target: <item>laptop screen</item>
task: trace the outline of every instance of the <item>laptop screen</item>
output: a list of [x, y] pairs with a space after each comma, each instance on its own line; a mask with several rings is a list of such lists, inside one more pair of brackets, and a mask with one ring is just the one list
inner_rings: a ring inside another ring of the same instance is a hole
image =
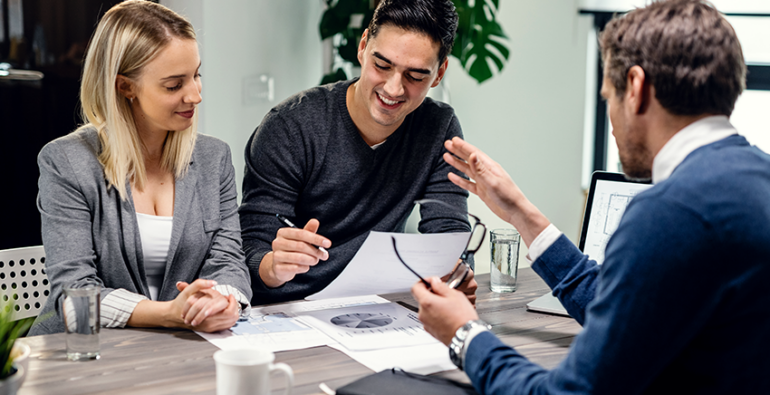
[[599, 264], [603, 262], [605, 249], [610, 236], [614, 233], [627, 206], [634, 196], [652, 186], [648, 183], [629, 181], [621, 173], [593, 172], [592, 179], [587, 199], [579, 246], [582, 251]]

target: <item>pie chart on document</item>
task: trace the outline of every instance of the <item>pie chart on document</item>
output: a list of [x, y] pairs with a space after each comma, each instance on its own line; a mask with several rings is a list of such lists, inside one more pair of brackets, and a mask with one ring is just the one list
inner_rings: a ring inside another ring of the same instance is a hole
[[333, 317], [330, 321], [335, 325], [348, 328], [377, 328], [389, 325], [393, 322], [392, 318], [382, 314], [362, 313], [351, 313]]

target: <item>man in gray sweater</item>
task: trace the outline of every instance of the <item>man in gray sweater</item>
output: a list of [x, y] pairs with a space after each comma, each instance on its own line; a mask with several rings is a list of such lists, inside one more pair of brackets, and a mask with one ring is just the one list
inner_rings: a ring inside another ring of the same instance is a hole
[[[451, 0], [382, 0], [359, 44], [358, 59], [361, 64], [361, 78], [313, 88], [291, 97], [271, 110], [248, 141], [246, 149], [246, 170], [240, 216], [244, 248], [254, 293], [253, 305], [300, 299], [323, 289], [339, 275], [358, 250], [370, 231], [401, 232], [416, 199], [438, 199], [458, 208], [454, 211], [435, 204], [420, 205], [420, 233], [470, 232], [466, 211], [468, 193], [447, 180], [447, 173], [456, 171], [442, 160], [444, 141], [463, 134], [451, 106], [426, 98], [428, 90], [438, 85], [445, 72], [457, 25], [457, 15]], [[477, 282], [471, 277], [461, 288], [473, 300]], [[276, 218], [276, 213], [284, 216], [302, 228], [288, 228]]]

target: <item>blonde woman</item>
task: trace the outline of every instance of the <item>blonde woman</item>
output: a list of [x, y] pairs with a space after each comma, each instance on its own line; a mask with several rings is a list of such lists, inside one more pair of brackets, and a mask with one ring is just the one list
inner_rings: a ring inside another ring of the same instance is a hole
[[60, 316], [36, 320], [31, 335], [64, 331], [60, 310], [62, 289], [66, 284], [92, 278], [101, 283], [101, 326], [174, 327], [210, 332], [230, 328], [249, 304], [251, 291], [241, 243], [234, 176], [229, 147], [219, 140], [197, 133], [197, 106], [201, 101], [200, 58], [193, 28], [188, 21], [161, 5], [142, 0], [122, 2], [108, 11], [99, 23], [87, 51], [80, 94], [83, 116], [88, 122], [73, 133], [45, 145], [38, 158], [40, 172], [38, 205], [42, 221], [42, 235], [47, 257], [46, 268], [52, 290], [41, 315], [56, 310]]

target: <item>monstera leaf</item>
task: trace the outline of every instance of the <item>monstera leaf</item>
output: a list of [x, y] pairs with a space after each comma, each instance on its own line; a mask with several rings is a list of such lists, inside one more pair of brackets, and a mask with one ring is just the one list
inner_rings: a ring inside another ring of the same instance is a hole
[[[501, 26], [495, 20], [499, 7], [499, 0], [453, 0], [459, 17], [457, 33], [451, 55], [459, 59], [466, 72], [480, 84], [495, 75], [489, 65], [489, 59], [493, 62], [498, 71], [502, 70], [509, 56], [509, 51], [504, 41], [508, 39]], [[319, 26], [319, 32], [322, 40], [338, 35], [341, 35], [335, 44], [335, 50], [341, 59], [358, 67], [357, 54], [358, 41], [371, 20], [375, 8], [379, 1], [365, 0], [326, 0], [327, 8], [323, 14]], [[322, 84], [347, 79], [345, 72], [341, 68], [337, 68], [323, 77]], [[360, 26], [350, 26], [355, 15], [361, 22]]]
[[472, 6], [465, 0], [454, 0], [459, 17], [458, 30], [452, 55], [459, 59], [463, 67], [471, 77], [482, 83], [493, 76], [488, 60], [492, 61], [500, 72], [509, 58], [509, 51], [506, 45], [500, 41], [508, 39], [502, 28], [496, 21], [496, 15], [499, 8], [499, 0], [476, 0]]

